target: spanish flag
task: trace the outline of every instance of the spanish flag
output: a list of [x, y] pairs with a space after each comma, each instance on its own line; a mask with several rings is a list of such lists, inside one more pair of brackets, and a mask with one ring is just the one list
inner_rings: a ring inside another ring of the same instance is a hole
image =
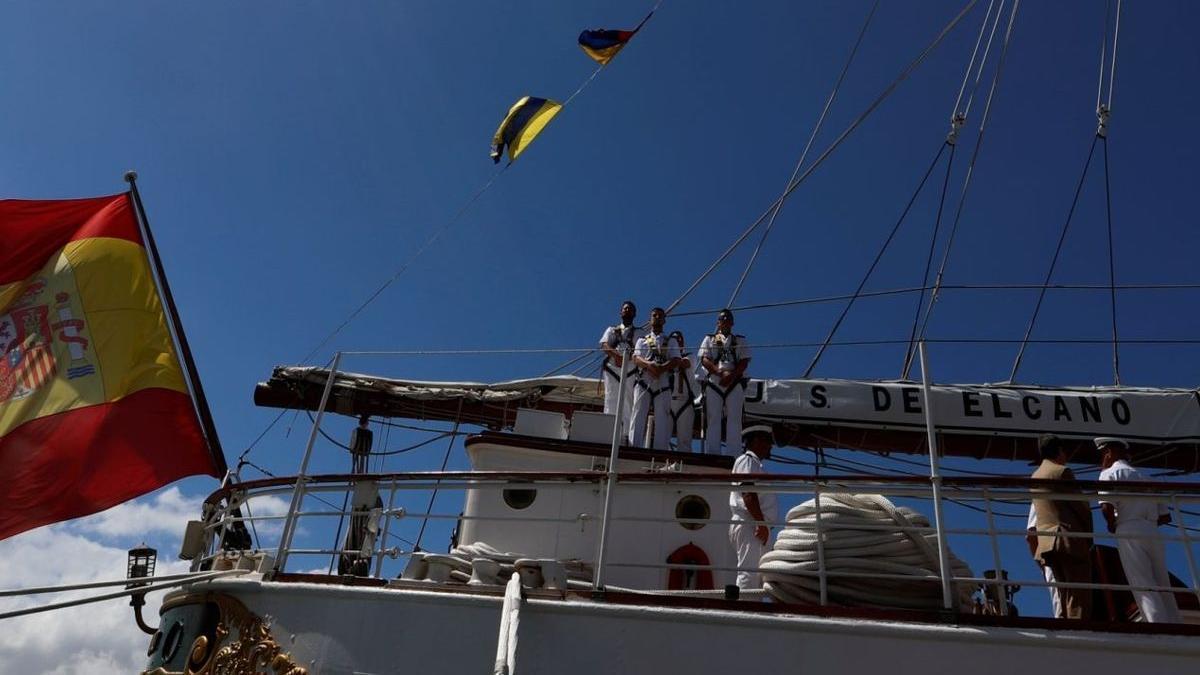
[[50, 523], [98, 512], [191, 474], [223, 475], [225, 459], [209, 451], [168, 327], [129, 193], [106, 197], [56, 201], [0, 200], [0, 495], [0, 539]]
[[505, 147], [507, 147], [510, 162], [514, 161], [529, 145], [562, 108], [560, 103], [547, 99], [529, 96], [524, 96], [514, 104], [495, 132], [491, 147], [490, 155], [495, 164], [499, 162]]

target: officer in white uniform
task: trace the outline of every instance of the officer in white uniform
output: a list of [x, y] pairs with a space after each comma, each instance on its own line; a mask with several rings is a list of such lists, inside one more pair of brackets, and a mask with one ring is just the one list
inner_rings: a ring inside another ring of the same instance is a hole
[[[1171, 522], [1171, 518], [1165, 503], [1146, 500], [1135, 500], [1101, 492], [1100, 506], [1110, 531], [1120, 536], [1133, 535], [1139, 538], [1117, 540], [1119, 555], [1128, 583], [1132, 586], [1171, 586], [1166, 563], [1164, 542], [1158, 537], [1157, 526]], [[1093, 440], [1102, 453], [1102, 470], [1099, 481], [1150, 481], [1155, 480], [1131, 465], [1128, 443], [1120, 438], [1102, 437]], [[1182, 623], [1173, 593], [1156, 591], [1132, 590], [1144, 621], [1151, 622]]]
[[722, 420], [725, 426], [726, 452], [732, 454], [742, 427], [742, 410], [748, 378], [744, 377], [751, 355], [744, 336], [732, 334], [734, 319], [731, 309], [723, 309], [718, 315], [716, 332], [705, 337], [699, 349], [700, 364], [703, 369], [701, 382], [706, 420], [705, 427], [704, 452], [708, 454], [721, 454], [721, 438]]
[[677, 443], [676, 451], [691, 452], [695, 420], [696, 393], [699, 387], [692, 370], [693, 364], [687, 351], [683, 334], [679, 331], [674, 331], [668, 335], [668, 340], [674, 342], [679, 354], [678, 368], [670, 374], [670, 385], [671, 391], [670, 414]]
[[[1063, 616], [1061, 599], [1058, 588], [1050, 585], [1047, 589], [1050, 595], [1054, 617], [1059, 617]], [[1036, 542], [1036, 513], [1033, 505], [1031, 502], [1027, 523], [1028, 539], [1033, 542]], [[1046, 582], [1053, 584], [1056, 580], [1053, 571], [1050, 565], [1039, 565]], [[1033, 553], [1037, 543], [1031, 545], [1031, 554]]]
[[679, 354], [677, 346], [663, 331], [665, 324], [665, 311], [658, 306], [651, 310], [650, 329], [636, 341], [634, 353], [634, 361], [640, 372], [635, 387], [632, 419], [629, 434], [630, 444], [636, 447], [645, 447], [646, 426], [648, 414], [652, 407], [654, 414], [654, 431], [652, 447], [659, 450], [667, 450], [672, 429], [670, 410], [671, 393], [670, 386], [670, 373], [679, 367]]
[[[601, 368], [604, 387], [604, 413], [618, 415], [618, 425], [623, 431], [623, 435], [627, 434], [627, 425], [631, 416], [633, 394], [638, 370], [632, 359], [627, 363], [623, 363], [622, 351], [627, 347], [632, 351], [637, 339], [641, 336], [641, 330], [634, 326], [637, 309], [633, 301], [627, 300], [622, 303], [620, 313], [621, 323], [607, 328], [600, 339], [600, 348], [606, 355]], [[623, 364], [626, 368], [625, 394], [621, 410], [617, 411], [619, 394], [620, 371]]]
[[[777, 497], [774, 493], [733, 490], [730, 496], [730, 509], [733, 522], [730, 527], [729, 538], [735, 552], [738, 568], [758, 567], [762, 556], [768, 549], [770, 538], [770, 523], [778, 519]], [[745, 474], [764, 473], [762, 461], [770, 458], [773, 442], [773, 431], [769, 425], [755, 425], [745, 429], [742, 435], [746, 450], [736, 459], [732, 470], [732, 474]], [[736, 581], [737, 586], [741, 589], [756, 589], [761, 587], [761, 574], [756, 571], [738, 571]], [[747, 487], [751, 483], [741, 483]]]

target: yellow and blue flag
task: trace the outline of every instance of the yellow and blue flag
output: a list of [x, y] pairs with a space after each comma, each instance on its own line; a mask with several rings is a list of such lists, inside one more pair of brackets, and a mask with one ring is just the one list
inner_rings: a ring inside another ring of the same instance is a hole
[[636, 33], [636, 29], [632, 31], [601, 29], [597, 30], [585, 30], [580, 33], [578, 40], [579, 45], [584, 52], [591, 58], [602, 65], [607, 65]]
[[529, 145], [562, 108], [562, 104], [548, 99], [529, 96], [525, 96], [512, 106], [504, 120], [500, 124], [493, 138], [490, 155], [494, 162], [498, 164], [506, 146], [510, 162], [515, 160]]

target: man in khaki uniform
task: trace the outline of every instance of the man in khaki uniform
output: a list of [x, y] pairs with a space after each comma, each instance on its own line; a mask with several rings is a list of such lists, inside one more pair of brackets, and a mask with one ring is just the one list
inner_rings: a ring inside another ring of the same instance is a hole
[[[1092, 583], [1090, 552], [1091, 537], [1067, 537], [1062, 534], [1093, 533], [1092, 517], [1088, 502], [1081, 500], [1033, 498], [1037, 534], [1029, 536], [1030, 550], [1039, 566], [1047, 566], [1052, 570], [1054, 579], [1062, 583]], [[1075, 481], [1075, 476], [1066, 465], [1070, 457], [1057, 437], [1047, 435], [1038, 440], [1042, 463], [1032, 475], [1033, 479]], [[1079, 588], [1060, 588], [1061, 612], [1059, 618], [1090, 619], [1092, 590]], [[1033, 488], [1031, 492], [1078, 492], [1077, 488]]]

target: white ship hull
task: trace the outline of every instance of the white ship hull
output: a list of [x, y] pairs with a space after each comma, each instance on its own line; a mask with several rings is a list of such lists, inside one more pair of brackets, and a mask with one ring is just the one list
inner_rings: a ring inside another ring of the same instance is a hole
[[[564, 599], [544, 591], [521, 602], [516, 661], [520, 673], [625, 674], [779, 672], [923, 674], [968, 668], [973, 675], [1051, 675], [1064, 671], [1096, 673], [1194, 673], [1200, 660], [1200, 639], [1180, 634], [1121, 634], [1029, 627], [962, 625], [845, 617], [778, 615], [767, 612], [661, 606], [661, 602], [598, 602], [582, 597]], [[176, 615], [170, 606], [212, 594], [238, 599], [251, 614], [263, 619], [279, 664], [307, 669], [309, 675], [407, 673], [418, 672], [424, 675], [493, 672], [502, 602], [501, 589], [459, 591], [388, 587], [356, 587], [314, 583], [270, 582], [255, 576], [210, 582], [169, 597], [162, 621], [166, 631]], [[169, 667], [148, 672], [179, 672], [165, 663]], [[180, 653], [192, 642], [185, 637]]]

